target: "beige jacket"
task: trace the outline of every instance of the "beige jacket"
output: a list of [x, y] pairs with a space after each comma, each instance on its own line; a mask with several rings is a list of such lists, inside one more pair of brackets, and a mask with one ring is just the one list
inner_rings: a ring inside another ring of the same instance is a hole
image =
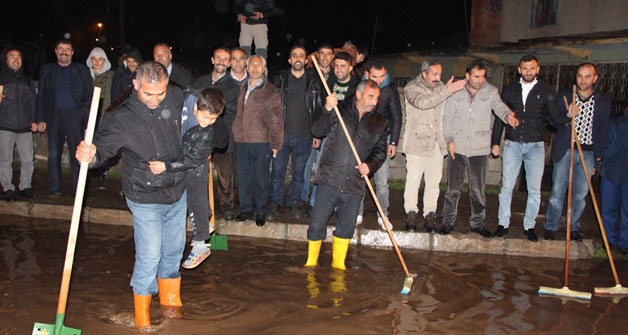
[[426, 84], [421, 75], [420, 75], [405, 86], [404, 91], [406, 107], [406, 120], [401, 151], [406, 154], [410, 154], [425, 157], [432, 157], [435, 143], [437, 143], [442, 155], [446, 155], [446, 147], [443, 136], [442, 118], [446, 99], [451, 95], [445, 85], [441, 82], [433, 90]]

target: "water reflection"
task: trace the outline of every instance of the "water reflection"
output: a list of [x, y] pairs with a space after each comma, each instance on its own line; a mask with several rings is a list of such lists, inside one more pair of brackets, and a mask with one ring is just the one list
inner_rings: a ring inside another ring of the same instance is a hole
[[[411, 271], [418, 273], [409, 296], [399, 294], [405, 277], [394, 251], [357, 247], [350, 248], [346, 271], [333, 270], [328, 261], [313, 269], [301, 267], [307, 254], [303, 243], [230, 236], [230, 251], [217, 251], [196, 270], [182, 272], [182, 297], [184, 304], [179, 320], [164, 319], [157, 300], [150, 308], [154, 334], [282, 334], [317, 335], [326, 333], [343, 334], [514, 334], [523, 332], [537, 334], [625, 334], [628, 299], [594, 296], [589, 303], [537, 295], [539, 284], [559, 288], [563, 278], [563, 260], [483, 255], [442, 254], [404, 250], [404, 256]], [[0, 334], [28, 334], [35, 322], [53, 323], [67, 236], [67, 224], [41, 220], [37, 223], [0, 220], [0, 294], [2, 298]], [[133, 265], [134, 246], [130, 227], [93, 226], [79, 234], [66, 320], [68, 326], [80, 329], [86, 334], [134, 334], [132, 296], [129, 280]], [[570, 272], [570, 288], [591, 292], [594, 286], [612, 286], [613, 279], [607, 264], [588, 261], [575, 261]], [[626, 279], [628, 260], [619, 258], [617, 269], [622, 279]], [[321, 259], [331, 260], [329, 246], [324, 246]]]

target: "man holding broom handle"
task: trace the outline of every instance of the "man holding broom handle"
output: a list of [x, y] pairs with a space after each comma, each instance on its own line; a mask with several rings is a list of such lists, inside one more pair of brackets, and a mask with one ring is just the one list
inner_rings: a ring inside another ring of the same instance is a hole
[[[325, 239], [327, 222], [337, 206], [338, 221], [335, 226], [332, 248], [332, 268], [346, 270], [345, 262], [350, 240], [353, 236], [358, 212], [365, 190], [365, 182], [363, 177], [374, 173], [382, 164], [386, 157], [387, 121], [381, 114], [374, 112], [380, 93], [379, 85], [370, 79], [359, 83], [355, 96], [339, 104], [335, 93], [328, 96], [312, 127], [313, 136], [320, 138], [327, 136], [327, 144], [323, 149], [320, 166], [314, 181], [318, 186], [317, 194], [307, 235], [308, 239], [308, 257], [305, 267], [317, 266], [322, 240]], [[341, 127], [340, 121], [333, 109], [338, 108], [361, 160], [360, 164], [356, 165], [356, 158], [352, 152], [350, 144]]]

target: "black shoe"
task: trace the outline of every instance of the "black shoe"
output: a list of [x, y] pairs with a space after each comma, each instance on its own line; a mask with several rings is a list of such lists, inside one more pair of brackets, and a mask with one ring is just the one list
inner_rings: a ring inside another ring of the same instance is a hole
[[106, 190], [107, 188], [107, 184], [105, 179], [106, 177], [106, 175], [100, 175], [98, 178], [98, 190]]
[[303, 217], [302, 212], [300, 208], [300, 203], [297, 201], [293, 201], [289, 207], [290, 209], [290, 215], [292, 219], [296, 219], [297, 220], [302, 218]]
[[494, 233], [493, 234], [494, 237], [501, 237], [505, 236], [508, 232], [508, 228], [506, 228], [502, 225], [498, 225], [498, 226]]
[[416, 214], [418, 214], [414, 211], [411, 211], [407, 213], [405, 228], [406, 231], [411, 232], [416, 232]]
[[528, 240], [533, 242], [537, 242], [538, 241], [538, 237], [533, 228], [526, 230], [526, 235]]
[[424, 217], [424, 226], [427, 232], [431, 234], [437, 233], [437, 229], [435, 221], [435, 214], [434, 212], [430, 212], [427, 216]]
[[18, 194], [19, 194], [19, 196], [27, 198], [33, 198], [34, 196], [34, 194], [31, 188], [25, 188], [27, 189], [20, 190]]
[[13, 190], [9, 190], [5, 192], [4, 193], [4, 200], [8, 201], [9, 202], [15, 201], [16, 196], [14, 191]]
[[446, 225], [442, 225], [439, 231], [438, 231], [440, 235], [446, 235], [450, 234], [454, 227]]
[[272, 221], [276, 219], [278, 211], [279, 211], [277, 204], [273, 202], [270, 202], [267, 209], [266, 214], [266, 218], [270, 221]]
[[547, 240], [555, 240], [555, 231], [550, 230], [546, 230], [544, 234], [544, 239]]
[[263, 215], [257, 215], [255, 221], [256, 225], [261, 227], [262, 225], [263, 227], [266, 221], [266, 216], [262, 214]]
[[579, 231], [571, 231], [571, 236], [570, 234], [571, 240], [573, 240], [578, 242], [582, 242], [583, 239]]
[[236, 222], [242, 222], [253, 218], [253, 213], [249, 212], [242, 212], [236, 216], [235, 219]]
[[304, 206], [308, 207], [307, 208], [303, 213], [303, 218], [311, 218], [313, 207], [308, 205], [307, 202]]
[[488, 230], [484, 227], [479, 227], [481, 228], [471, 228], [471, 231], [477, 233], [486, 238], [492, 238], [493, 236], [493, 234]]
[[227, 209], [223, 211], [223, 217], [225, 220], [230, 221], [234, 220], [235, 216], [235, 214], [233, 210], [231, 209]]
[[61, 196], [61, 192], [59, 191], [49, 191], [48, 196], [52, 198], [57, 198]]

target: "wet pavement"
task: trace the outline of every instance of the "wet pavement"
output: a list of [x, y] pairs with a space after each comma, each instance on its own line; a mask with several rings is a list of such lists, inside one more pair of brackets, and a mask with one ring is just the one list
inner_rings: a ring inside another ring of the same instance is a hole
[[[394, 251], [351, 245], [347, 259], [348, 271], [330, 270], [331, 244], [324, 244], [318, 269], [303, 269], [307, 251], [306, 243], [286, 240], [229, 236], [229, 251], [215, 251], [197, 270], [182, 270], [182, 298], [184, 305], [182, 319], [164, 319], [155, 298], [151, 310], [152, 334], [426, 334], [618, 334], [626, 332], [628, 300], [594, 296], [591, 301], [577, 301], [537, 295], [539, 285], [562, 288], [564, 262], [560, 259], [481, 254], [445, 253], [404, 248], [404, 256], [410, 270], [417, 275], [410, 294], [405, 297], [399, 294], [404, 278], [403, 270]], [[30, 334], [35, 322], [54, 323], [70, 220], [54, 220], [1, 215], [0, 220], [0, 300], [0, 334]], [[80, 226], [65, 324], [82, 330], [84, 334], [137, 334], [133, 327], [132, 293], [129, 283], [134, 256], [131, 226], [92, 224]], [[608, 262], [578, 260], [570, 263], [569, 288], [590, 293], [597, 286], [615, 286]], [[618, 258], [617, 267], [621, 281], [627, 282], [628, 262]]]

